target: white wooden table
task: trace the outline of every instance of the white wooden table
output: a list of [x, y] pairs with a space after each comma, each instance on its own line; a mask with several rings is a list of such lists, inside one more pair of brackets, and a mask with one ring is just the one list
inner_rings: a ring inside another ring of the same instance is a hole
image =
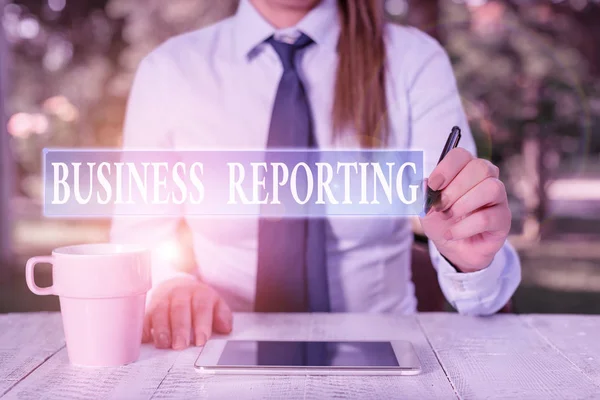
[[143, 347], [141, 359], [137, 363], [124, 367], [108, 369], [75, 368], [69, 365], [59, 313], [37, 313], [0, 315], [0, 396], [1, 400], [14, 399], [179, 399], [195, 398], [218, 399], [328, 399], [332, 398], [415, 399], [488, 399], [579, 399], [600, 398], [600, 316], [534, 315], [500, 315], [488, 318], [471, 318], [449, 313], [422, 314], [414, 316], [392, 316], [357, 314], [281, 315], [236, 314], [231, 338], [255, 340], [297, 339], [344, 340], [409, 340], [413, 342], [423, 367], [423, 374], [412, 377], [276, 377], [260, 376], [246, 377], [200, 376], [192, 369], [199, 350], [192, 348], [180, 352]]

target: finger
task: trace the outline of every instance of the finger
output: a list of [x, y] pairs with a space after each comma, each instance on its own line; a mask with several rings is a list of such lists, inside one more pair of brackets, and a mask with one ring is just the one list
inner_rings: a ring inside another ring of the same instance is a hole
[[154, 342], [157, 348], [167, 349], [171, 347], [171, 336], [169, 318], [169, 306], [170, 298], [166, 295], [154, 308], [151, 312], [152, 333]]
[[191, 297], [192, 295], [190, 291], [182, 289], [173, 294], [170, 303], [170, 315], [172, 338], [172, 348], [178, 350], [184, 349], [189, 347], [191, 327]]
[[230, 308], [222, 298], [218, 298], [214, 308], [214, 319], [213, 317], [215, 331], [219, 333], [226, 334], [230, 333], [232, 329], [233, 315]]
[[148, 343], [152, 340], [151, 331], [151, 321], [150, 314], [146, 313], [144, 317], [143, 327], [142, 336], [142, 343]]
[[471, 189], [452, 204], [452, 206], [443, 213], [450, 217], [456, 219], [464, 217], [477, 210], [484, 207], [488, 207], [506, 202], [507, 198], [506, 191], [503, 183], [499, 180], [495, 178], [488, 178], [481, 182]]
[[469, 191], [480, 183], [489, 178], [499, 178], [499, 168], [487, 160], [475, 158], [471, 160], [447, 186], [442, 192], [440, 204], [435, 209], [441, 211], [445, 210], [452, 206], [455, 202]]
[[504, 204], [500, 204], [492, 207], [482, 209], [475, 212], [451, 226], [444, 236], [445, 240], [461, 240], [474, 237], [478, 235], [493, 234], [500, 233], [504, 235], [510, 230], [511, 218], [509, 208]]
[[204, 345], [212, 333], [213, 317], [213, 310], [216, 300], [216, 295], [212, 290], [201, 288], [194, 291], [192, 299], [193, 320], [193, 326], [195, 342], [196, 346]]
[[459, 173], [474, 157], [470, 152], [462, 148], [457, 148], [450, 151], [442, 161], [438, 164], [429, 177], [428, 182], [429, 187], [433, 190], [441, 190], [445, 188]]

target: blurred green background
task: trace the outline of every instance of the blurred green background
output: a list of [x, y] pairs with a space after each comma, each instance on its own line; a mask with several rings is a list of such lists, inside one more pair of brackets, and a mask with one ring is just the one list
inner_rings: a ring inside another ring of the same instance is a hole
[[[391, 21], [418, 26], [439, 40], [451, 55], [463, 100], [481, 155], [500, 165], [514, 215], [511, 241], [518, 249], [523, 261], [523, 282], [514, 299], [517, 312], [600, 313], [600, 0], [388, 0], [383, 3]], [[0, 312], [58, 310], [58, 299], [32, 296], [26, 288], [23, 273], [26, 257], [45, 254], [58, 245], [106, 241], [109, 221], [47, 220], [41, 214], [41, 150], [45, 147], [119, 147], [127, 97], [138, 62], [152, 49], [171, 36], [210, 24], [235, 12], [236, 0], [0, 0], [0, 12], [4, 35], [0, 44], [3, 75], [0, 91], [4, 112], [0, 135]], [[167, 243], [164, 250], [182, 263], [188, 262], [189, 254]], [[41, 269], [38, 284], [50, 283], [50, 271]]]

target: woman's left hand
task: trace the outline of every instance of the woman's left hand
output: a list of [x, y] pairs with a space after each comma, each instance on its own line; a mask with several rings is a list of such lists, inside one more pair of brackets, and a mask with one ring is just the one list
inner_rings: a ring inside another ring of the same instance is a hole
[[511, 213], [508, 206], [506, 191], [504, 185], [499, 179], [499, 169], [489, 161], [476, 158], [463, 148], [456, 148], [447, 154], [429, 177], [428, 185], [432, 190], [441, 190], [441, 199], [421, 221], [425, 233], [444, 257], [463, 272], [473, 272], [486, 268], [503, 245], [508, 235], [511, 224]]

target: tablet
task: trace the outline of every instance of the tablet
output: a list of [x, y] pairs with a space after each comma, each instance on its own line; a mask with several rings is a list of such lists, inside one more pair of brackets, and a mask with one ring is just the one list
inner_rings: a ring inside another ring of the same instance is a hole
[[411, 343], [406, 341], [356, 342], [309, 342], [287, 341], [233, 341], [222, 339], [208, 341], [201, 351], [195, 363], [195, 369], [202, 374], [267, 375], [415, 375], [421, 372], [420, 362]]

